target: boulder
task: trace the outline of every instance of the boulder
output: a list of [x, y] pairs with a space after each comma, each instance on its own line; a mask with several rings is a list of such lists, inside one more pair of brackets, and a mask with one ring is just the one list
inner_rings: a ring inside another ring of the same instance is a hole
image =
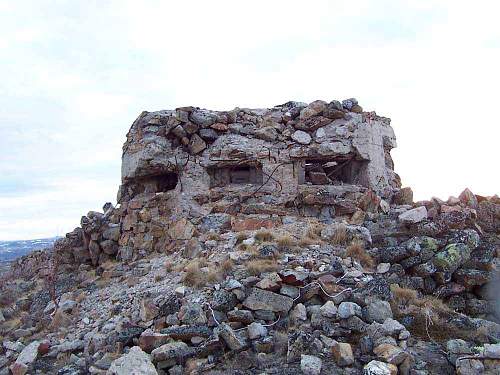
[[29, 366], [34, 363], [38, 356], [38, 349], [40, 345], [40, 341], [33, 341], [22, 349], [15, 362], [11, 367], [11, 370], [14, 375], [24, 375], [28, 370]]
[[320, 311], [321, 315], [327, 318], [335, 318], [337, 314], [337, 308], [334, 303], [333, 301], [327, 301], [322, 307], [321, 305]]
[[307, 133], [301, 130], [298, 130], [294, 132], [291, 137], [296, 142], [305, 145], [309, 144], [312, 140], [311, 136]]
[[375, 360], [371, 360], [368, 364], [364, 366], [363, 371], [363, 375], [397, 375], [398, 371], [398, 369], [395, 365]]
[[364, 320], [370, 323], [375, 322], [382, 323], [388, 318], [392, 318], [393, 316], [392, 310], [389, 302], [380, 300], [376, 300], [366, 306], [363, 310], [363, 314]]
[[224, 342], [229, 349], [237, 351], [244, 349], [247, 345], [245, 341], [239, 336], [236, 333], [227, 323], [222, 323], [216, 328], [215, 332]]
[[439, 271], [449, 272], [452, 273], [458, 269], [462, 264], [470, 258], [471, 251], [469, 247], [463, 243], [451, 243], [445, 247], [443, 251], [439, 252], [434, 256], [433, 261], [434, 264]]
[[373, 353], [385, 362], [397, 365], [401, 364], [407, 357], [409, 355], [402, 350], [402, 349], [397, 346], [385, 343], [374, 348]]
[[426, 219], [427, 219], [427, 210], [425, 206], [421, 206], [404, 212], [399, 215], [398, 218], [401, 222], [410, 224], [417, 223], [418, 223]]
[[334, 359], [339, 366], [343, 367], [352, 365], [354, 362], [354, 358], [352, 350], [351, 345], [347, 343], [342, 343], [336, 342], [332, 347], [332, 352]]
[[154, 362], [166, 361], [170, 363], [170, 367], [176, 364], [184, 358], [186, 358], [190, 353], [190, 349], [187, 344], [181, 341], [175, 341], [163, 345], [155, 349], [151, 353]]
[[338, 308], [338, 316], [342, 319], [347, 319], [353, 316], [356, 316], [361, 317], [362, 313], [362, 309], [360, 306], [353, 302], [341, 302]]
[[310, 355], [306, 355], [302, 354], [301, 357], [300, 367], [303, 374], [306, 375], [319, 375], [321, 372], [322, 364], [322, 360], [319, 358], [315, 356]]
[[265, 337], [267, 334], [267, 328], [262, 325], [261, 323], [254, 322], [247, 326], [247, 330], [249, 338], [253, 340], [258, 338]]
[[128, 353], [113, 361], [106, 373], [106, 375], [156, 375], [158, 374], [148, 354], [142, 351], [140, 347], [135, 346], [130, 349]]
[[286, 313], [292, 308], [293, 304], [293, 299], [289, 297], [285, 296], [272, 292], [256, 288], [252, 288], [250, 295], [244, 300], [243, 305], [251, 310], [268, 310], [274, 312]]

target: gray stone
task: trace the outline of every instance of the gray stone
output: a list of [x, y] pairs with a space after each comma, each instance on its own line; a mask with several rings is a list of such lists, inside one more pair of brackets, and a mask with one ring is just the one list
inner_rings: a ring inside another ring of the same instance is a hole
[[128, 353], [113, 361], [110, 367], [105, 374], [110, 375], [130, 375], [134, 374], [139, 375], [156, 375], [158, 374], [151, 360], [149, 355], [141, 350], [138, 346], [135, 346], [130, 349]]
[[217, 116], [214, 114], [208, 111], [204, 110], [196, 110], [192, 112], [191, 112], [189, 116], [189, 119], [194, 123], [203, 127], [207, 127], [213, 124], [217, 121]]
[[151, 353], [154, 362], [167, 361], [172, 361], [172, 365], [176, 364], [180, 360], [185, 357], [190, 353], [189, 348], [187, 344], [181, 341], [175, 341], [163, 345], [155, 349]]
[[290, 315], [291, 319], [297, 321], [306, 321], [307, 319], [307, 313], [306, 308], [302, 303], [298, 303], [293, 309]]
[[318, 375], [321, 373], [322, 365], [322, 360], [318, 357], [310, 355], [306, 355], [302, 354], [301, 357], [301, 361], [300, 365], [302, 373], [306, 375]]
[[309, 134], [303, 131], [299, 130], [296, 130], [292, 135], [292, 139], [298, 143], [306, 145], [310, 143], [311, 143], [312, 138], [311, 137]]
[[392, 310], [389, 302], [380, 300], [377, 300], [365, 306], [367, 307], [363, 309], [363, 319], [369, 323], [375, 322], [382, 323], [388, 318], [393, 318]]
[[391, 318], [387, 318], [382, 324], [382, 328], [388, 335], [392, 336], [396, 336], [406, 328], [400, 323], [398, 321]]
[[322, 307], [321, 305], [320, 311], [321, 315], [327, 318], [335, 318], [337, 314], [337, 308], [334, 303], [333, 301], [327, 301]]
[[230, 326], [225, 323], [221, 323], [216, 329], [215, 331], [218, 336], [221, 337], [229, 349], [237, 351], [244, 349], [247, 345], [244, 339], [236, 334], [236, 333]]
[[500, 343], [496, 343], [498, 344], [484, 344], [483, 355], [490, 358], [500, 359]]
[[26, 365], [28, 366], [33, 363], [36, 359], [38, 355], [38, 349], [40, 345], [40, 341], [33, 341], [25, 347], [24, 348], [19, 355], [16, 360], [16, 363]]
[[244, 324], [249, 324], [253, 322], [254, 318], [252, 312], [248, 310], [232, 310], [234, 311], [229, 311], [227, 314], [228, 320], [234, 322], [240, 322]]
[[254, 135], [258, 138], [268, 141], [274, 141], [277, 139], [278, 135], [277, 130], [270, 126], [267, 126], [267, 127], [256, 129]]
[[361, 317], [362, 315], [362, 309], [360, 306], [353, 302], [343, 302], [339, 305], [338, 310], [338, 316], [342, 319], [347, 319], [351, 317], [352, 316], [356, 316]]
[[179, 318], [183, 323], [188, 324], [206, 324], [207, 321], [205, 313], [201, 305], [194, 303], [189, 303], [182, 306], [179, 312]]
[[102, 235], [104, 239], [110, 240], [117, 241], [119, 240], [121, 231], [120, 229], [120, 225], [118, 224], [110, 224], [108, 228], [104, 231]]
[[398, 218], [401, 222], [406, 223], [417, 223], [427, 219], [427, 210], [425, 206], [421, 206], [416, 208], [415, 208], [402, 213], [398, 216]]
[[214, 310], [218, 310], [220, 311], [227, 312], [231, 310], [236, 306], [237, 302], [236, 296], [230, 291], [225, 290], [221, 289], [214, 292], [211, 305]]
[[243, 303], [244, 306], [252, 310], [267, 310], [275, 312], [287, 313], [293, 305], [293, 299], [279, 294], [264, 290], [256, 288], [252, 288], [251, 294], [247, 297]]
[[206, 141], [211, 142], [215, 141], [218, 137], [219, 136], [217, 132], [215, 130], [208, 128], [204, 129], [201, 129], [199, 132], [200, 137]]
[[267, 328], [262, 325], [262, 324], [256, 322], [252, 322], [247, 328], [248, 335], [251, 340], [256, 339], [267, 336]]

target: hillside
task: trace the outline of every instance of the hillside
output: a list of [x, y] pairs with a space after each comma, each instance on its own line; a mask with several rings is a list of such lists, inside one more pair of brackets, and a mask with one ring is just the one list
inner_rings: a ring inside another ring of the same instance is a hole
[[105, 374], [110, 375], [153, 374], [362, 374], [366, 375], [497, 374], [500, 367], [500, 311], [498, 289], [500, 258], [500, 197], [484, 197], [466, 189], [457, 197], [414, 202], [411, 187], [402, 187], [390, 154], [397, 141], [389, 119], [364, 110], [353, 98], [342, 101], [289, 102], [271, 108], [213, 111], [192, 107], [141, 113], [128, 132], [122, 155], [122, 179], [116, 206], [106, 202], [102, 212], [91, 211], [81, 218], [80, 226], [54, 243], [53, 249], [35, 252], [13, 261], [10, 273], [0, 283], [0, 374]]
[[6, 241], [0, 241], [0, 262], [6, 262], [11, 261], [24, 255], [28, 254], [33, 251], [51, 247], [53, 244], [59, 237], [54, 237], [50, 238], [28, 240]]

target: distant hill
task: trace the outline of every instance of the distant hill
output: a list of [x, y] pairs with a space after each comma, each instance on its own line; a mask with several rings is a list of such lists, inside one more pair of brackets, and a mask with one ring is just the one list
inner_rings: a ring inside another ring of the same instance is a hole
[[37, 239], [30, 240], [8, 241], [0, 241], [0, 262], [8, 262], [27, 254], [35, 250], [43, 249], [51, 246], [59, 237], [51, 237], [53, 238]]

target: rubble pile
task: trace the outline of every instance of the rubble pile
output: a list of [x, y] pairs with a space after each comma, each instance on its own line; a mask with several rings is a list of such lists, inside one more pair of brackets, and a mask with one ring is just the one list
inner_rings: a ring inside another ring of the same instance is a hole
[[123, 149], [122, 180], [116, 207], [106, 203], [102, 213], [90, 212], [81, 219], [81, 226], [55, 243], [53, 250], [34, 253], [17, 260], [2, 284], [0, 307], [0, 374], [295, 374], [497, 374], [500, 367], [500, 317], [498, 285], [500, 214], [500, 198], [477, 196], [467, 189], [457, 198], [414, 202], [411, 188], [402, 188], [389, 153], [396, 143], [389, 119], [363, 111], [354, 98], [339, 102], [288, 103], [269, 109], [238, 109], [221, 113], [192, 107], [141, 114], [131, 127]]

